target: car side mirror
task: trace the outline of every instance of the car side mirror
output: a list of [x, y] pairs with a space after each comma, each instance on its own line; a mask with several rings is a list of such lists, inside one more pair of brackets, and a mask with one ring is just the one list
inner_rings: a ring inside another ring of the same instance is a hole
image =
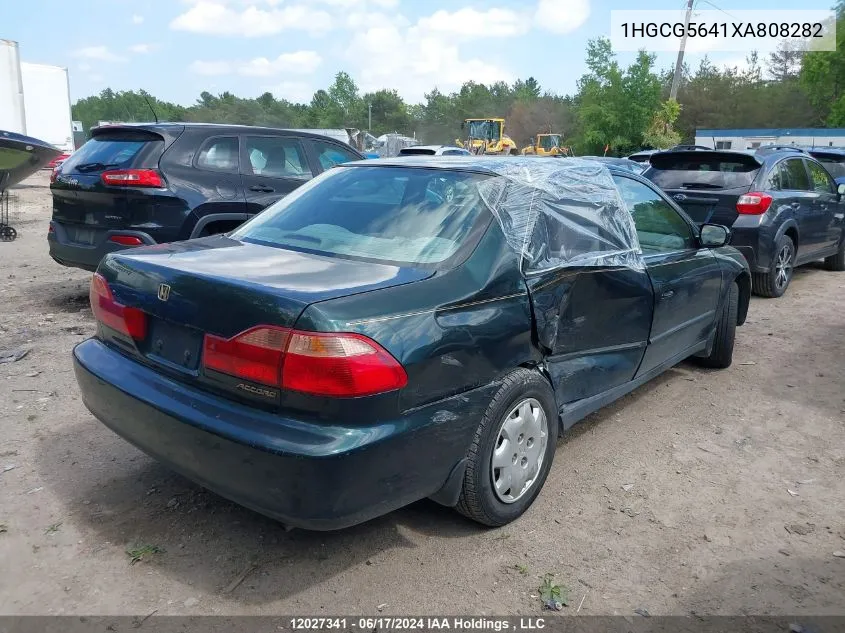
[[726, 245], [730, 238], [730, 232], [725, 226], [713, 224], [705, 224], [701, 226], [699, 240], [701, 247], [714, 248], [722, 247]]
[[845, 196], [845, 183], [842, 183], [838, 185], [837, 190], [839, 196]]

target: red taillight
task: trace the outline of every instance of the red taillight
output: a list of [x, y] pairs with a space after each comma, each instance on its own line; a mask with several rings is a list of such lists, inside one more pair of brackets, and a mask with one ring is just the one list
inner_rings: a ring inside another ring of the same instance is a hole
[[131, 187], [147, 187], [160, 188], [164, 186], [161, 176], [156, 170], [150, 169], [126, 169], [122, 170], [114, 170], [101, 172], [101, 180], [105, 185]]
[[385, 350], [371, 339], [357, 334], [346, 334], [299, 332], [294, 331], [291, 335], [284, 361], [281, 387], [316, 395], [346, 397], [371, 395], [401, 388], [407, 384], [407, 376], [403, 367]]
[[230, 339], [226, 339], [208, 334], [204, 337], [203, 366], [219, 372], [266, 385], [279, 386], [284, 352], [289, 336], [289, 330], [270, 327], [256, 327]]
[[122, 245], [129, 246], [136, 246], [144, 244], [141, 239], [135, 236], [127, 235], [114, 235], [109, 238], [109, 241]]
[[56, 180], [59, 173], [59, 166], [55, 166], [52, 170], [50, 177], [50, 183], [55, 183]]
[[260, 325], [228, 340], [210, 334], [205, 336], [203, 362], [205, 367], [226, 374], [263, 384], [320, 396], [341, 397], [357, 397], [377, 394], [401, 388], [408, 384], [405, 370], [386, 350], [365, 336], [349, 333], [320, 333], [296, 331]]
[[736, 208], [739, 214], [760, 215], [766, 212], [770, 206], [773, 200], [772, 196], [765, 193], [755, 192], [751, 192], [740, 196], [736, 204]]
[[125, 306], [116, 301], [106, 280], [99, 273], [95, 273], [91, 282], [89, 296], [93, 314], [97, 321], [119, 332], [137, 340], [145, 339], [146, 331], [146, 314], [139, 309]]
[[54, 227], [51, 222], [51, 224], [48, 227], [48, 234], [55, 233], [55, 231]]

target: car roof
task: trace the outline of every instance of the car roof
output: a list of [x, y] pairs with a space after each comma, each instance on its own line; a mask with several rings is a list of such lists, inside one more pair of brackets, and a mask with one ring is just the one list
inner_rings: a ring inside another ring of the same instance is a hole
[[111, 124], [92, 128], [92, 136], [108, 131], [120, 129], [149, 131], [172, 137], [177, 136], [186, 129], [205, 129], [222, 132], [231, 132], [235, 133], [250, 132], [273, 135], [280, 134], [323, 140], [327, 139], [358, 152], [355, 148], [333, 138], [322, 134], [284, 128], [279, 128], [233, 124], [226, 124], [191, 122], [164, 122], [154, 123], [146, 122], [144, 123], [127, 123]]
[[[374, 159], [365, 161], [344, 163], [341, 167], [392, 167], [438, 169], [438, 170], [468, 172], [494, 176], [498, 175], [497, 166], [499, 169], [505, 160], [509, 164], [531, 166], [537, 161], [564, 161], [573, 159], [530, 156], [511, 156], [507, 157], [466, 155], [439, 157], [428, 155], [409, 155], [411, 156]], [[641, 177], [630, 170], [611, 163], [601, 162], [612, 174], [635, 178], [653, 186], [651, 182]]]

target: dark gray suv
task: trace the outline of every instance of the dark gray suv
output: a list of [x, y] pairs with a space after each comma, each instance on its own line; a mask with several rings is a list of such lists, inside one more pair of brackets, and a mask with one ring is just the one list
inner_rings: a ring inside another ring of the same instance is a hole
[[730, 227], [732, 235], [730, 243], [744, 255], [751, 268], [753, 293], [767, 297], [779, 297], [787, 290], [795, 266], [823, 259], [828, 270], [845, 271], [845, 185], [837, 185], [819, 161], [799, 149], [774, 148], [750, 152], [711, 150], [674, 150], [655, 153], [650, 158], [650, 167], [642, 174], [667, 192], [697, 224], [714, 223]]

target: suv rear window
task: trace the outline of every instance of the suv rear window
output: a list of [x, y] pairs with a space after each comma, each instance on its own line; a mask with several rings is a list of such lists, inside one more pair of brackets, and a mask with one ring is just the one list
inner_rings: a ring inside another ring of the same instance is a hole
[[299, 188], [236, 230], [231, 237], [288, 249], [400, 265], [436, 267], [477, 241], [478, 233], [473, 231], [491, 218], [477, 191], [477, 183], [488, 176], [453, 171], [394, 167], [340, 167], [329, 171]]
[[399, 153], [401, 155], [436, 155], [436, 149], [426, 148], [421, 149], [419, 148], [402, 148]]
[[752, 156], [735, 153], [707, 152], [662, 152], [651, 157], [650, 162], [651, 166], [643, 175], [663, 189], [730, 189], [750, 186], [759, 172], [760, 165]]
[[[67, 173], [95, 173], [107, 170], [133, 167], [136, 159], [143, 150], [158, 149], [159, 154], [163, 151], [164, 141], [160, 137], [128, 133], [124, 135], [114, 134], [97, 136], [88, 141], [78, 150], [73, 153], [62, 165], [62, 172]], [[157, 148], [147, 148], [153, 144]]]
[[811, 155], [823, 165], [826, 170], [834, 179], [838, 178], [845, 177], [845, 156], [837, 157], [821, 154], [811, 153]]

